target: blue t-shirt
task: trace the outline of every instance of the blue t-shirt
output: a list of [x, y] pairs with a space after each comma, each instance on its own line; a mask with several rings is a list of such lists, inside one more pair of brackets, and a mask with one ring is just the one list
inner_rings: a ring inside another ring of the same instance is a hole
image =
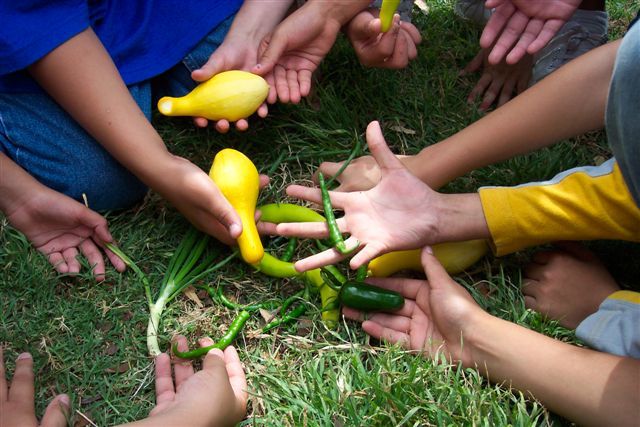
[[158, 75], [175, 65], [203, 38], [219, 24], [237, 11], [242, 4], [241, 0], [0, 0], [0, 92], [38, 92], [38, 86], [24, 69], [32, 64], [74, 36], [91, 27], [105, 46], [126, 84], [137, 83]]

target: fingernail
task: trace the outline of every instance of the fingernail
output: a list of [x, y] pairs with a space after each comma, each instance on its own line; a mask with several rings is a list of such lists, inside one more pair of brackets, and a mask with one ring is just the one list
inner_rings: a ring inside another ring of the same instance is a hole
[[242, 229], [239, 224], [235, 223], [229, 227], [229, 232], [233, 238], [234, 237], [237, 236], [241, 234]]
[[208, 351], [208, 354], [216, 356], [222, 358], [224, 358], [224, 353], [219, 349], [215, 348]]
[[30, 353], [26, 352], [25, 352], [18, 355], [17, 360], [21, 360], [32, 359], [32, 355]]
[[70, 405], [70, 399], [68, 395], [64, 394], [63, 394], [59, 396], [58, 401], [62, 404], [68, 408]]
[[427, 246], [426, 245], [425, 250], [428, 254], [433, 255], [433, 251], [431, 246]]

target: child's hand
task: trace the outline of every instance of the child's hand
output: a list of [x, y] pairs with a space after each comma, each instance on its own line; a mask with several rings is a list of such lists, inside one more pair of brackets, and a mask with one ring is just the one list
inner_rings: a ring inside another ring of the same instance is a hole
[[346, 25], [346, 33], [361, 64], [368, 67], [373, 67], [397, 69], [406, 67], [417, 55], [417, 46], [421, 41], [420, 31], [412, 24], [407, 22], [401, 22], [398, 15], [394, 16], [392, 27], [387, 33], [381, 33], [381, 22], [370, 9], [361, 12]]
[[[223, 352], [217, 349], [211, 350], [205, 357], [202, 363], [202, 370], [195, 372], [191, 363], [181, 360], [174, 361], [173, 374], [169, 355], [164, 353], [156, 357], [156, 406], [151, 412], [148, 419], [141, 421], [140, 425], [227, 426], [233, 426], [245, 417], [248, 395], [245, 375], [235, 347], [229, 347]], [[178, 337], [178, 348], [182, 351], [188, 350], [185, 337]], [[199, 341], [202, 347], [212, 345], [213, 341], [209, 337]]]
[[101, 249], [103, 250], [114, 267], [119, 271], [124, 271], [126, 267], [123, 261], [110, 251], [104, 247], [104, 243], [114, 242], [109, 232], [106, 219], [82, 204], [58, 192], [39, 185], [30, 196], [21, 204], [8, 209], [5, 213], [9, 222], [17, 229], [22, 232], [36, 249], [43, 254], [59, 273], [75, 274], [79, 272], [81, 266], [76, 257], [81, 252], [93, 268], [93, 273], [97, 280], [104, 280], [105, 265]]
[[[156, 187], [158, 192], [175, 206], [195, 227], [227, 244], [234, 244], [235, 240], [242, 232], [242, 225], [238, 215], [216, 185], [202, 169], [185, 159], [177, 156], [172, 156], [171, 164], [163, 168], [163, 182]], [[262, 188], [268, 183], [268, 177], [260, 176]]]
[[[230, 32], [223, 42], [214, 52], [206, 63], [199, 69], [192, 71], [192, 77], [195, 81], [204, 82], [220, 72], [231, 70], [242, 70], [249, 71], [257, 64], [257, 51], [259, 40], [252, 44], [250, 37], [243, 37], [239, 34]], [[226, 120], [220, 120], [215, 123], [216, 130], [221, 133], [227, 133], [230, 127], [230, 123]], [[236, 122], [236, 128], [240, 131], [244, 131], [248, 129], [248, 122], [245, 118]], [[268, 112], [268, 108], [266, 102], [258, 108], [257, 114], [263, 118], [267, 116]], [[206, 127], [208, 124], [208, 120], [200, 117], [194, 119], [195, 124], [200, 127]]]
[[533, 59], [532, 55], [525, 55], [521, 60], [514, 64], [507, 64], [504, 60], [495, 65], [488, 62], [489, 49], [482, 49], [470, 63], [465, 68], [463, 73], [473, 73], [482, 69], [482, 74], [477, 83], [468, 96], [467, 102], [472, 103], [480, 96], [482, 99], [479, 109], [486, 112], [497, 99], [496, 106], [500, 107], [513, 98], [514, 94], [517, 95], [523, 92], [528, 88], [532, 73]]
[[[35, 413], [33, 359], [29, 353], [21, 353], [16, 360], [16, 366], [13, 378], [10, 385], [6, 376], [3, 355], [3, 350], [0, 346], [0, 426], [5, 427], [27, 427], [39, 425]], [[69, 396], [62, 394], [54, 397], [46, 409], [40, 425], [51, 427], [66, 427], [69, 408]]]
[[[344, 217], [336, 220], [341, 232], [352, 234], [346, 243], [349, 249], [358, 243], [360, 250], [350, 261], [351, 268], [355, 269], [377, 256], [390, 251], [422, 247], [426, 244], [435, 243], [438, 238], [438, 206], [441, 202], [442, 195], [433, 190], [409, 172], [389, 149], [386, 144], [378, 122], [371, 122], [367, 129], [367, 141], [370, 150], [380, 169], [382, 180], [373, 188], [367, 192], [344, 193], [330, 192], [333, 206], [344, 211]], [[315, 238], [327, 237], [327, 228], [325, 223], [288, 223], [277, 225], [274, 230], [262, 229], [267, 232], [274, 231], [276, 234]], [[298, 261], [295, 265], [297, 271], [304, 271], [340, 261], [345, 257], [333, 248], [308, 258]], [[320, 204], [321, 200], [320, 190], [294, 185], [287, 188], [288, 195]]]
[[449, 361], [461, 361], [465, 367], [473, 366], [471, 350], [464, 339], [481, 316], [488, 316], [465, 290], [450, 277], [428, 247], [422, 250], [422, 262], [428, 281], [397, 278], [379, 278], [366, 280], [372, 284], [401, 293], [406, 299], [403, 308], [399, 311], [391, 313], [376, 313], [367, 315], [350, 308], [344, 308], [343, 313], [346, 317], [363, 322], [362, 327], [364, 331], [375, 338], [402, 345], [407, 349], [421, 352], [426, 356], [435, 358], [439, 354], [443, 354]]

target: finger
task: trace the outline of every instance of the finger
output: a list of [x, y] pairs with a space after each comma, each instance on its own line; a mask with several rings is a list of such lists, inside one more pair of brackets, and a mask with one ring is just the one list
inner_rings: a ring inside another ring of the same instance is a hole
[[65, 261], [68, 266], [68, 270], [67, 273], [71, 274], [75, 274], [79, 272], [81, 267], [79, 261], [77, 260], [78, 250], [74, 247], [65, 249], [62, 253], [62, 255]]
[[209, 122], [206, 118], [200, 117], [194, 117], [193, 120], [194, 125], [200, 128], [205, 128], [208, 126]]
[[491, 84], [485, 93], [482, 101], [479, 107], [479, 109], [484, 111], [490, 108], [493, 103], [497, 97], [499, 92], [503, 85], [504, 80], [501, 76], [499, 77], [496, 76], [493, 80]]
[[535, 253], [532, 258], [532, 262], [536, 264], [543, 265], [547, 264], [549, 262], [556, 252], [557, 251], [540, 251], [536, 253]]
[[55, 270], [62, 274], [67, 273], [68, 267], [61, 253], [59, 252], [54, 252], [46, 255], [49, 263], [55, 268]]
[[[316, 222], [318, 223], [282, 223], [275, 226], [275, 235], [285, 236], [287, 237], [294, 236], [304, 238], [310, 238], [319, 239], [326, 238], [329, 234], [328, 228], [326, 223]], [[267, 227], [265, 231], [270, 234], [271, 228]]]
[[535, 40], [531, 42], [527, 48], [527, 53], [532, 55], [536, 53], [546, 46], [553, 38], [560, 29], [564, 25], [565, 21], [557, 19], [552, 19], [546, 21], [543, 26]]
[[304, 272], [313, 269], [323, 267], [327, 265], [335, 264], [341, 261], [347, 257], [341, 254], [336, 250], [332, 248], [311, 256], [298, 261], [294, 263], [294, 267], [296, 271], [300, 272]]
[[274, 236], [278, 235], [277, 226], [279, 224], [259, 221], [261, 222], [257, 222], [257, 228], [260, 235], [270, 236]]
[[222, 55], [217, 56], [214, 52], [209, 58], [206, 63], [196, 70], [192, 71], [191, 76], [192, 79], [198, 82], [202, 82], [207, 80], [219, 73], [223, 71], [226, 67], [226, 63]]
[[274, 70], [275, 81], [276, 89], [280, 102], [284, 103], [288, 103], [290, 99], [289, 94], [289, 88], [288, 83], [286, 77], [286, 71], [283, 66], [277, 65]]
[[35, 412], [34, 401], [34, 384], [33, 361], [31, 354], [24, 352], [17, 356], [13, 378], [8, 391], [8, 400], [12, 402], [19, 402], [21, 406], [25, 407], [31, 412]]
[[399, 344], [406, 348], [410, 341], [410, 336], [406, 333], [389, 328], [387, 328], [373, 321], [367, 320], [362, 323], [362, 328], [366, 333], [375, 338], [394, 344]]
[[269, 92], [267, 96], [266, 102], [269, 104], [274, 104], [277, 100], [277, 93], [275, 83], [275, 78], [273, 73], [270, 73], [264, 77], [266, 80], [269, 86]]
[[[378, 244], [374, 242], [372, 242], [365, 245], [360, 249], [358, 253], [353, 256], [349, 263], [350, 268], [354, 269], [354, 270], [367, 263], [383, 253], [383, 247]], [[348, 247], [353, 247], [355, 242], [357, 242], [356, 238], [352, 236], [346, 241], [353, 239], [356, 241], [353, 243], [350, 242]]]
[[64, 427], [68, 425], [67, 420], [69, 413], [70, 400], [68, 395], [64, 394], [56, 396], [49, 404], [46, 409], [40, 425], [42, 427]]
[[[180, 359], [174, 365], [175, 389], [178, 390], [181, 384], [184, 382], [194, 374], [194, 370], [191, 362]], [[183, 352], [188, 351], [188, 347], [186, 339], [184, 336], [177, 336], [175, 341], [177, 342], [177, 347], [179, 351]]]
[[431, 247], [427, 246], [421, 250], [421, 262], [428, 280], [429, 284], [432, 289], [452, 282], [451, 278], [437, 258], [434, 255]]
[[527, 279], [532, 279], [538, 281], [542, 280], [544, 276], [544, 272], [546, 268], [546, 266], [540, 264], [534, 263], [529, 263], [524, 270], [524, 277]]
[[513, 78], [506, 78], [508, 79], [504, 82], [498, 102], [498, 107], [502, 106], [512, 99], [513, 94], [516, 82]]
[[270, 178], [267, 175], [261, 174], [259, 176], [259, 187], [261, 190], [268, 186], [270, 182]]
[[[383, 135], [378, 121], [373, 121], [367, 126], [366, 133], [367, 144], [368, 144], [371, 154], [379, 165], [382, 175], [391, 170], [396, 169], [404, 169], [404, 167], [398, 158], [392, 153], [387, 145]], [[346, 195], [346, 193], [336, 193], [338, 194], [342, 194]]]
[[525, 308], [538, 312], [536, 299], [533, 297], [525, 294], [524, 298], [524, 302]]
[[391, 31], [382, 34], [377, 44], [377, 49], [381, 58], [387, 58], [392, 56], [396, 47], [396, 44], [400, 30], [400, 26], [395, 21], [396, 19], [394, 15], [394, 23]]
[[7, 397], [7, 389], [6, 370], [5, 370], [3, 349], [0, 345], [0, 402], [6, 401]]
[[488, 58], [489, 63], [494, 64], [494, 65], [500, 63], [507, 53], [519, 38], [529, 21], [529, 18], [524, 14], [517, 10], [510, 19], [493, 48]]
[[235, 124], [236, 129], [241, 132], [248, 130], [249, 126], [248, 120], [246, 119], [239, 119]]
[[222, 119], [224, 120], [220, 120], [215, 123], [215, 127], [216, 131], [222, 134], [227, 134], [230, 128], [230, 123], [226, 120]]
[[485, 72], [478, 81], [470, 93], [467, 99], [467, 102], [471, 103], [475, 101], [478, 96], [483, 93], [490, 84], [492, 80], [492, 76], [489, 72]]
[[480, 45], [483, 49], [487, 49], [491, 47], [497, 39], [510, 18], [516, 10], [515, 6], [509, 3], [496, 7], [494, 12], [491, 15], [484, 28], [479, 41]]
[[415, 45], [419, 45], [422, 41], [422, 37], [420, 31], [417, 27], [410, 23], [409, 22], [401, 21], [400, 23], [402, 30], [404, 30], [411, 38]]
[[207, 352], [203, 361], [203, 370], [213, 371], [218, 370], [224, 370], [224, 355], [221, 349], [212, 349]]
[[[321, 205], [322, 203], [322, 196], [319, 188], [315, 188], [296, 185], [292, 185], [286, 188], [287, 195]], [[334, 208], [341, 209], [344, 207], [350, 196], [346, 193], [333, 191], [329, 191], [331, 203]]]
[[543, 23], [540, 19], [531, 19], [516, 44], [506, 58], [507, 64], [515, 64], [521, 60], [526, 55], [528, 46], [533, 42], [542, 29]]
[[[242, 232], [242, 227], [240, 219], [238, 215], [231, 205], [212, 180], [211, 183], [214, 193], [214, 197], [208, 201], [209, 203], [208, 207], [214, 218], [221, 224], [225, 226], [231, 238], [236, 239]], [[217, 229], [211, 228], [208, 230], [203, 230], [210, 234], [215, 235], [214, 233], [218, 231]], [[210, 226], [213, 227], [214, 223]]]
[[400, 315], [396, 313], [383, 313], [378, 312], [371, 314], [367, 320], [372, 321], [386, 328], [392, 329], [404, 333], [409, 333], [411, 328], [411, 318], [406, 316]]
[[287, 70], [286, 75], [287, 82], [288, 84], [290, 101], [294, 104], [298, 104], [301, 100], [300, 91], [300, 87], [298, 79], [298, 75], [297, 71], [293, 70]]
[[387, 62], [385, 62], [386, 68], [393, 69], [400, 69], [404, 68], [408, 65], [409, 61], [409, 56], [408, 52], [407, 41], [403, 35], [397, 35], [395, 42], [395, 47], [391, 56]]
[[224, 357], [229, 381], [236, 397], [236, 400], [240, 403], [242, 411], [246, 411], [246, 407], [248, 398], [246, 376], [236, 349], [231, 345], [224, 350]]
[[113, 266], [117, 271], [122, 272], [126, 270], [126, 266], [125, 262], [114, 253], [108, 249], [104, 247], [102, 248], [107, 256], [107, 257]]
[[305, 97], [309, 95], [311, 89], [312, 81], [312, 72], [309, 70], [302, 70], [298, 72], [298, 78], [300, 89], [300, 96]]
[[416, 47], [415, 41], [413, 41], [409, 35], [405, 34], [404, 37], [407, 46], [408, 56], [409, 59], [412, 60], [416, 58], [418, 54], [417, 45]]
[[85, 239], [80, 245], [80, 250], [87, 260], [92, 269], [93, 274], [96, 280], [100, 281], [104, 280], [105, 276], [105, 266], [103, 256], [101, 252], [95, 244], [91, 239]]
[[260, 118], [266, 118], [268, 115], [268, 106], [266, 102], [265, 102], [258, 108], [257, 113]]
[[172, 376], [170, 355], [161, 352], [155, 359], [155, 376], [156, 406], [169, 402], [174, 401], [175, 391], [174, 384]]
[[277, 31], [273, 34], [269, 34], [263, 39], [259, 53], [258, 64], [251, 71], [259, 75], [264, 75], [273, 70], [278, 60], [287, 48], [288, 44], [286, 37]]

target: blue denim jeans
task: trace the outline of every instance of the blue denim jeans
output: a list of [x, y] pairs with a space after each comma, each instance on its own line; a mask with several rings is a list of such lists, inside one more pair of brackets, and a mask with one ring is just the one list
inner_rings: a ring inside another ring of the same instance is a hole
[[[92, 209], [101, 211], [127, 208], [141, 200], [147, 192], [146, 186], [121, 165], [66, 112], [50, 97], [44, 93], [0, 94], [0, 150], [44, 185], [80, 201], [84, 192]], [[203, 65], [222, 42], [232, 24], [233, 16], [220, 24], [206, 37], [178, 64], [164, 74], [153, 79], [129, 86], [130, 93], [147, 118], [151, 118], [152, 102], [164, 95], [183, 96], [196, 86], [190, 76], [191, 72]]]
[[640, 87], [640, 23], [636, 23], [627, 32], [618, 51], [609, 92], [606, 113], [606, 129], [609, 144], [618, 163], [628, 188], [638, 206], [640, 206], [640, 98], [638, 94]]

